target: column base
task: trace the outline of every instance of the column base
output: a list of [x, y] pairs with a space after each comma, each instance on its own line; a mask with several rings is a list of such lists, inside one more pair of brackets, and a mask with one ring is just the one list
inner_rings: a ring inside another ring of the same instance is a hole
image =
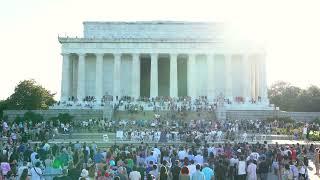
[[61, 97], [60, 100], [60, 102], [64, 102], [68, 101], [68, 98], [66, 97]]
[[251, 103], [249, 102], [253, 99], [249, 97], [246, 97], [244, 98], [245, 102], [244, 101], [245, 105], [247, 103]]
[[261, 97], [261, 103], [264, 104], [269, 105], [270, 103], [269, 99], [267, 97], [263, 97], [262, 99]]

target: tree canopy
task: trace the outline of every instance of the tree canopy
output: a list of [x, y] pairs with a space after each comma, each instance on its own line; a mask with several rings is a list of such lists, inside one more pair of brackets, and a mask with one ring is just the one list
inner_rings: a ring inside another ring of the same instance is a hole
[[269, 98], [271, 103], [276, 105], [276, 106], [280, 107], [281, 110], [289, 111], [304, 112], [319, 112], [320, 110], [320, 88], [316, 86], [313, 85], [305, 89], [302, 89], [298, 87], [294, 86], [289, 83], [281, 81], [279, 81], [271, 86], [271, 87], [268, 91]]
[[56, 94], [49, 92], [51, 91], [47, 90], [36, 82], [36, 81], [32, 79], [30, 80], [26, 80], [19, 82], [19, 83], [15, 88], [14, 92], [10, 97], [3, 101], [0, 101], [0, 114], [2, 117], [3, 110], [9, 109], [10, 110], [34, 110], [47, 109], [52, 105], [55, 103], [54, 96]]

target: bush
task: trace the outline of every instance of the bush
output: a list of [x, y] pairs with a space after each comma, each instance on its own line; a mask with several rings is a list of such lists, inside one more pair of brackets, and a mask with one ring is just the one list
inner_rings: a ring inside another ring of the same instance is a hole
[[53, 117], [49, 118], [49, 122], [50, 121], [52, 122], [54, 126], [58, 126], [60, 121], [60, 123], [68, 124], [66, 123], [71, 124], [72, 124], [73, 116], [72, 116], [68, 113], [58, 113], [60, 114], [57, 117]]
[[309, 139], [313, 141], [320, 141], [320, 131], [310, 131], [309, 135]]
[[268, 117], [266, 121], [269, 122], [267, 123], [274, 122], [276, 120], [280, 123], [291, 124], [295, 123], [295, 119], [294, 121], [291, 117], [269, 117], [269, 119]]
[[23, 119], [26, 121], [32, 121], [32, 124], [36, 124], [44, 121], [44, 119], [42, 115], [35, 113], [31, 111], [27, 111], [24, 115]]
[[18, 124], [21, 122], [23, 122], [23, 117], [22, 119], [19, 115], [17, 116], [16, 117], [14, 120], [15, 123]]
[[60, 121], [62, 123], [67, 124], [67, 123], [71, 124], [72, 122], [73, 116], [72, 116], [68, 113], [59, 113], [58, 117], [57, 117]]
[[320, 125], [320, 118], [319, 117], [315, 119], [312, 121], [312, 123]]

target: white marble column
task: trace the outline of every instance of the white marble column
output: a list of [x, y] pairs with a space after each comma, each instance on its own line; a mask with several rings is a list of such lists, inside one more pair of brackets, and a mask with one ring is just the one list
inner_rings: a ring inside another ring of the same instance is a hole
[[255, 73], [255, 99], [258, 100], [259, 95], [261, 98], [261, 86], [260, 88], [261, 81], [260, 76], [261, 78], [260, 69], [260, 62], [258, 57], [256, 60], [255, 58], [255, 65], [254, 69]]
[[177, 66], [177, 54], [170, 54], [170, 96], [172, 97], [176, 97], [174, 98], [178, 97], [178, 84], [177, 69], [178, 71]]
[[195, 79], [194, 81], [195, 75], [195, 54], [189, 54], [188, 58], [187, 71], [188, 75], [187, 73], [187, 80], [188, 92], [188, 96], [190, 96], [192, 98], [196, 98], [195, 91], [196, 87], [195, 86]]
[[251, 87], [250, 83], [251, 66], [248, 55], [246, 54], [245, 53], [242, 57], [243, 74], [243, 79], [242, 77], [243, 83], [242, 87], [243, 89], [243, 95], [242, 95], [246, 102], [248, 102], [250, 100], [251, 96]]
[[251, 94], [251, 98], [255, 98], [254, 99], [256, 98], [256, 93], [257, 95], [256, 90], [256, 73], [255, 69], [256, 65], [255, 65], [256, 63], [254, 58], [251, 62], [251, 70], [250, 68], [251, 76], [251, 92], [252, 90]]
[[261, 96], [262, 102], [269, 104], [268, 96], [267, 87], [268, 89], [267, 85], [266, 68], [266, 60], [264, 54], [261, 58], [261, 77], [262, 75], [261, 80]]
[[132, 88], [132, 97], [135, 97], [133, 98], [138, 99], [140, 96], [140, 63], [139, 54], [135, 53], [133, 54], [132, 55], [132, 84], [131, 82]]
[[78, 63], [78, 82], [77, 93], [77, 97], [78, 101], [82, 102], [85, 97], [85, 86], [86, 88], [85, 81], [85, 74], [86, 76], [85, 69], [85, 54], [78, 54], [79, 58]]
[[96, 88], [95, 86], [96, 90], [96, 95], [95, 95], [97, 102], [101, 103], [100, 102], [103, 96], [103, 58], [104, 54], [103, 53], [99, 54], [101, 53], [97, 54], [96, 55]]
[[118, 96], [118, 100], [119, 100], [121, 95], [120, 88], [120, 74], [121, 58], [121, 54], [119, 53], [115, 54], [113, 54], [114, 56], [114, 63], [113, 80], [113, 92], [114, 100], [116, 100], [116, 96]]
[[232, 84], [232, 75], [233, 77], [232, 70], [232, 56], [230, 55], [225, 55], [225, 85], [226, 85], [225, 90], [226, 91], [225, 94], [228, 99], [229, 97], [229, 100], [233, 101]]
[[151, 72], [150, 77], [151, 75], [150, 80], [150, 97], [153, 98], [157, 97], [158, 95], [158, 54], [151, 54]]
[[68, 99], [71, 95], [71, 74], [70, 70], [71, 68], [70, 64], [71, 64], [70, 54], [66, 53], [62, 53], [61, 55], [63, 56], [62, 71], [61, 91], [61, 101], [67, 101]]
[[208, 67], [207, 65], [208, 70], [207, 68], [208, 76], [208, 84], [207, 88], [208, 88], [207, 92], [207, 96], [210, 101], [212, 101], [214, 98], [215, 96], [214, 87], [215, 89], [214, 84], [214, 66], [215, 64], [214, 59], [214, 55], [212, 54], [207, 54], [207, 63]]

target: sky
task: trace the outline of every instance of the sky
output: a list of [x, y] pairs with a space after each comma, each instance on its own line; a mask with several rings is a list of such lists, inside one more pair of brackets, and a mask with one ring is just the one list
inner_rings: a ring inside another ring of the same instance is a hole
[[265, 42], [267, 55], [267, 75], [268, 85], [281, 80], [303, 88], [313, 85], [320, 86], [320, 10], [320, 1], [316, 0], [301, 1], [297, 0], [222, 0], [218, 1], [214, 0], [0, 0], [0, 100], [9, 97], [13, 92], [16, 85], [21, 81], [27, 79], [34, 79], [40, 84], [51, 91], [57, 93], [55, 98], [59, 100], [61, 83], [61, 68], [62, 64], [61, 47], [58, 41], [58, 36], [82, 36], [83, 26], [82, 21], [137, 21], [160, 20], [195, 21], [223, 22], [232, 25], [242, 34], [251, 39]]

